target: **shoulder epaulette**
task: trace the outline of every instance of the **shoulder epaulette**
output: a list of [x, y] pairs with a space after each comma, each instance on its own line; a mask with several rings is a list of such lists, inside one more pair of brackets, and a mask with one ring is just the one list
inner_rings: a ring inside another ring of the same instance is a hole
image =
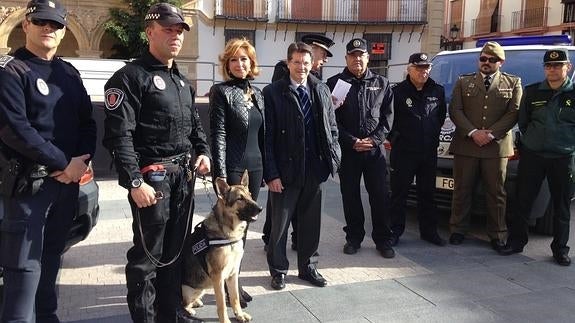
[[501, 72], [501, 74], [506, 76], [515, 78], [519, 78], [519, 76], [505, 72]]
[[458, 77], [460, 78], [467, 77], [474, 77], [476, 73], [474, 71], [473, 73], [462, 74]]
[[13, 60], [14, 58], [13, 56], [7, 55], [0, 55], [0, 67], [5, 68], [9, 62]]

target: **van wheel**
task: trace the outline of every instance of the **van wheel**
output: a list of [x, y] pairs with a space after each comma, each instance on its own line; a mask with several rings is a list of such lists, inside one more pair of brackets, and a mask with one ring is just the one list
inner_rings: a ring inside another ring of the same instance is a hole
[[541, 218], [536, 219], [536, 223], [534, 229], [535, 232], [540, 234], [547, 235], [553, 235], [553, 206], [551, 202], [550, 202], [545, 212], [544, 216], [540, 217]]

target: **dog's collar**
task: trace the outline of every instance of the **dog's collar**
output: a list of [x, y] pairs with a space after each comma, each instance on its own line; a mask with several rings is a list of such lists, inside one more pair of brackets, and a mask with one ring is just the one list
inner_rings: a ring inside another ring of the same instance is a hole
[[230, 245], [234, 244], [242, 240], [240, 239], [236, 240], [222, 239], [211, 239], [207, 241], [210, 246], [219, 247]]

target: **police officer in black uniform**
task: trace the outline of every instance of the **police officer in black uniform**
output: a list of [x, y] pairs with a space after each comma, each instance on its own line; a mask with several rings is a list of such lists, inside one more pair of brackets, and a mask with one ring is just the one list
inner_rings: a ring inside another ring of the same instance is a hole
[[422, 239], [439, 246], [444, 246], [447, 242], [437, 234], [437, 215], [434, 200], [437, 159], [437, 148], [439, 144], [439, 135], [446, 116], [446, 106], [444, 88], [429, 77], [432, 65], [426, 53], [414, 53], [409, 58], [407, 69], [408, 74], [405, 80], [393, 87], [394, 99], [394, 121], [391, 133], [388, 138], [392, 145], [390, 158], [391, 197], [392, 230], [395, 237], [391, 245], [396, 245], [405, 229], [405, 211], [407, 195], [415, 176], [417, 190], [419, 230]]
[[[321, 69], [324, 64], [328, 62], [328, 57], [333, 57], [333, 54], [328, 49], [335, 44], [333, 40], [320, 34], [307, 34], [302, 37], [302, 41], [312, 47], [312, 65], [310, 73], [311, 74], [320, 80], [322, 79], [321, 73]], [[275, 66], [272, 81], [273, 82], [289, 77], [289, 70], [286, 60], [280, 60]], [[267, 246], [269, 240], [271, 228], [271, 216], [269, 216], [271, 208], [269, 194], [266, 209], [266, 217], [263, 229], [263, 234], [262, 239]], [[297, 217], [293, 216], [291, 220], [292, 227], [293, 229], [291, 238], [292, 242], [291, 246], [292, 250], [297, 250], [297, 230], [295, 229], [297, 226]]]
[[[174, 60], [182, 46], [185, 30], [189, 31], [189, 26], [184, 20], [180, 9], [166, 3], [152, 5], [145, 17], [145, 30], [149, 43], [149, 50], [140, 58], [130, 63], [115, 73], [105, 86], [106, 110], [104, 145], [112, 153], [119, 175], [119, 184], [130, 191], [128, 199], [132, 209], [133, 219], [134, 244], [127, 253], [126, 279], [128, 291], [127, 300], [132, 320], [136, 322], [199, 322], [182, 308], [180, 252], [191, 226], [193, 207], [192, 195], [194, 184], [188, 180], [195, 168], [199, 173], [204, 174], [210, 171], [209, 149], [194, 102], [195, 92], [190, 83], [180, 71]], [[189, 154], [193, 148], [198, 158], [191, 162]]]
[[56, 312], [57, 308], [56, 280], [67, 235], [77, 208], [79, 188], [78, 182], [87, 169], [90, 157], [94, 155], [96, 144], [96, 125], [92, 117], [92, 105], [84, 87], [78, 71], [68, 63], [55, 56], [59, 44], [66, 32], [66, 10], [58, 0], [32, 0], [27, 4], [26, 15], [22, 27], [26, 35], [26, 45], [10, 55], [0, 56], [0, 187], [4, 216], [0, 229], [0, 266], [4, 267], [4, 294], [0, 322], [59, 322]]
[[364, 224], [365, 220], [360, 191], [360, 182], [362, 175], [369, 195], [372, 220], [372, 237], [381, 256], [391, 259], [396, 255], [391, 245], [392, 233], [390, 228], [389, 195], [386, 179], [386, 164], [383, 143], [391, 129], [393, 121], [393, 93], [388, 80], [367, 68], [369, 60], [368, 45], [366, 39], [354, 38], [346, 46], [346, 67], [343, 72], [328, 79], [328, 85], [332, 91], [339, 79], [351, 83], [351, 87], [343, 104], [336, 109], [336, 116], [340, 135], [339, 140], [342, 152], [342, 158], [339, 176], [346, 225], [344, 229], [347, 241], [343, 249], [344, 254], [356, 254], [365, 236]]

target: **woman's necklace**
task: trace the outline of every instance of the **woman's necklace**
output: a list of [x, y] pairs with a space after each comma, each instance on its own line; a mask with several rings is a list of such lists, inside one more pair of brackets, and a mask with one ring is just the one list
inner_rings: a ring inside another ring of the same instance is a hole
[[254, 106], [252, 96], [254, 93], [254, 92], [251, 88], [249, 86], [244, 94], [244, 98], [246, 103], [247, 108], [250, 109]]

